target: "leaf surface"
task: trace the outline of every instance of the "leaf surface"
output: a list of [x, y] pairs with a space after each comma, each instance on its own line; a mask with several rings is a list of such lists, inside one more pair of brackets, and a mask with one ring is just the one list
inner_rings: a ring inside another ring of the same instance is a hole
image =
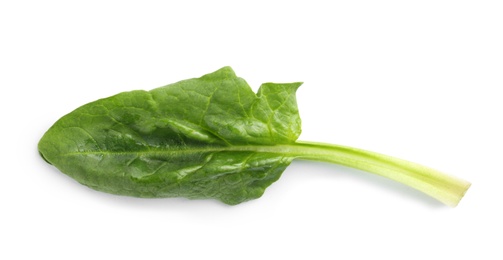
[[201, 77], [182, 81], [149, 91], [137, 91], [125, 92], [87, 104], [62, 117], [48, 130], [39, 143], [39, 151], [44, 158], [63, 172], [81, 183], [94, 189], [116, 194], [144, 197], [185, 197], [193, 199], [216, 198], [230, 205], [260, 197], [268, 186], [277, 179], [295, 157], [260, 148], [284, 144], [293, 144], [301, 133], [301, 125], [296, 102], [295, 93], [301, 83], [276, 84], [264, 83], [256, 95], [245, 81], [237, 76], [229, 66], [219, 70]]

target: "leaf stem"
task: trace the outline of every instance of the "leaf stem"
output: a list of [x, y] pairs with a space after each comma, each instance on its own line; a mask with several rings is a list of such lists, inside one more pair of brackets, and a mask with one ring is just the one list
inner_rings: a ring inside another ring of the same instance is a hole
[[457, 205], [471, 184], [464, 180], [451, 176], [445, 174], [433, 169], [421, 165], [378, 153], [349, 147], [329, 144], [306, 142], [299, 141], [293, 145], [288, 146], [286, 153], [294, 155], [296, 158], [334, 163], [358, 169], [379, 175], [402, 183], [420, 191], [436, 199], [449, 206], [454, 207]]

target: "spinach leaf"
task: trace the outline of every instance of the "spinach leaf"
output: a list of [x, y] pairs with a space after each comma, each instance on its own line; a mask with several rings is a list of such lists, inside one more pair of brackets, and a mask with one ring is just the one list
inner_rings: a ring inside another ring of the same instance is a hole
[[264, 83], [256, 95], [244, 80], [236, 76], [229, 66], [219, 70], [201, 77], [185, 80], [149, 91], [134, 91], [122, 93], [84, 105], [59, 119], [44, 135], [38, 145], [39, 152], [45, 160], [79, 182], [94, 189], [115, 194], [143, 197], [184, 197], [192, 199], [215, 198], [232, 205], [260, 197], [266, 188], [279, 178], [287, 166], [296, 158], [332, 162], [372, 172], [401, 182], [426, 193], [451, 206], [457, 205], [470, 183], [409, 162], [376, 153], [348, 147], [296, 141], [301, 132], [301, 123], [296, 102], [295, 92], [302, 83]]

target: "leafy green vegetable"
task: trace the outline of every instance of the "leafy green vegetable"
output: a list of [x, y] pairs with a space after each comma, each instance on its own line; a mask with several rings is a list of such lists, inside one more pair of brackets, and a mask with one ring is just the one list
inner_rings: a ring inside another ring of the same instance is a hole
[[301, 122], [298, 112], [295, 93], [301, 82], [284, 84], [264, 83], [256, 95], [244, 80], [236, 76], [230, 67], [225, 67], [217, 71], [194, 79], [185, 80], [149, 91], [137, 91], [125, 92], [87, 104], [62, 117], [45, 133], [38, 145], [39, 152], [45, 160], [81, 183], [94, 189], [110, 193], [142, 197], [184, 197], [192, 199], [215, 198], [232, 205], [260, 197], [266, 188], [278, 179], [287, 166], [295, 158], [331, 162], [371, 172], [403, 183], [419, 190], [451, 206], [456, 206], [471, 184], [467, 182], [410, 162], [364, 150], [334, 145], [296, 141], [301, 132]]

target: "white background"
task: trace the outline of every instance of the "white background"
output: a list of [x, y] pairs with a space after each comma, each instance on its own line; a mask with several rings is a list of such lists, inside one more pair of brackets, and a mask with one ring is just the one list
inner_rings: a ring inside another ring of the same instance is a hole
[[[1, 159], [0, 259], [290, 259], [294, 257], [301, 259], [502, 259], [503, 137], [502, 117], [503, 57], [503, 7], [501, 1], [253, 1], [213, 1], [165, 1], [1, 1], [0, 8]], [[58, 118], [85, 103], [123, 91], [153, 88], [211, 72], [228, 64], [256, 90], [262, 82], [306, 82], [298, 91], [298, 102], [303, 120], [303, 133], [300, 139], [348, 145], [375, 151], [418, 162], [471, 181], [473, 185], [457, 208], [449, 208], [410, 188], [367, 173], [322, 163], [295, 161], [284, 173], [281, 179], [270, 187], [260, 199], [230, 207], [216, 201], [191, 201], [184, 199], [140, 199], [103, 194], [82, 186], [44, 162], [38, 155], [36, 145], [41, 136]]]

